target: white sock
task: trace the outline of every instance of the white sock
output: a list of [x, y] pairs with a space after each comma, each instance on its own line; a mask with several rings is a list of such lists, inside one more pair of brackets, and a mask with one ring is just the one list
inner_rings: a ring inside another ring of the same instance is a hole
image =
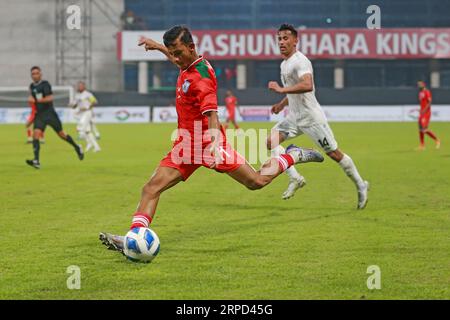
[[100, 147], [96, 140], [94, 136], [91, 132], [87, 132], [89, 133], [86, 133], [86, 135], [88, 142], [89, 143], [94, 146], [94, 150], [97, 151], [101, 150], [100, 149]]
[[[285, 171], [286, 173], [292, 181], [293, 179], [298, 180], [303, 179], [303, 178], [294, 166], [292, 166], [286, 170]], [[278, 157], [280, 155], [285, 153], [285, 149], [283, 146], [279, 145], [278, 146], [272, 149], [271, 152], [272, 156], [274, 157]]]
[[95, 136], [96, 137], [100, 137], [100, 134], [95, 124], [93, 122], [91, 125], [91, 128]]
[[344, 156], [339, 163], [339, 164], [349, 178], [354, 182], [357, 187], [363, 186], [365, 184], [364, 183], [353, 161], [348, 155], [344, 154]]
[[80, 136], [86, 141], [86, 145], [85, 152], [89, 151], [89, 150], [92, 146], [92, 145], [89, 138], [87, 134], [83, 132], [84, 133], [80, 133]]

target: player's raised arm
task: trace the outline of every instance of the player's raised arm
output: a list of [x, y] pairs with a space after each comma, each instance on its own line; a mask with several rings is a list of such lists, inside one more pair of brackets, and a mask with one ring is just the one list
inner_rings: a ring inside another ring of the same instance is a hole
[[141, 36], [138, 45], [140, 46], [144, 46], [144, 47], [146, 51], [151, 50], [155, 50], [159, 51], [165, 55], [172, 63], [176, 65], [174, 59], [166, 47], [162, 44], [157, 42], [152, 39]]
[[269, 89], [278, 93], [287, 94], [299, 94], [308, 92], [313, 91], [313, 80], [312, 75], [311, 73], [307, 73], [303, 75], [299, 79], [298, 83], [292, 86], [286, 87], [282, 87], [275, 81], [273, 81], [269, 82], [268, 87]]

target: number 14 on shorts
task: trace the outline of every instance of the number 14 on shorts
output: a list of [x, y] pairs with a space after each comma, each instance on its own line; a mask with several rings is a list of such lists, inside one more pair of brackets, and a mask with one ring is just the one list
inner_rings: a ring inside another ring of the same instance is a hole
[[321, 140], [320, 138], [318, 141], [321, 147], [324, 148], [328, 147], [329, 145], [328, 141], [327, 141], [326, 137]]

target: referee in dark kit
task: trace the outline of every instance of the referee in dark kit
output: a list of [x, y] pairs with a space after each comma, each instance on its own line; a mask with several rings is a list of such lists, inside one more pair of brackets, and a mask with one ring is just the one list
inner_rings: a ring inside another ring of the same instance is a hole
[[45, 130], [46, 126], [49, 125], [58, 135], [62, 139], [72, 145], [80, 160], [83, 160], [84, 156], [83, 152], [80, 146], [76, 144], [70, 135], [66, 134], [63, 130], [61, 122], [53, 106], [53, 95], [51, 86], [49, 82], [45, 80], [42, 80], [42, 73], [40, 67], [34, 65], [31, 69], [31, 77], [33, 81], [30, 85], [30, 95], [28, 101], [36, 104], [36, 115], [33, 123], [34, 127], [32, 147], [33, 145], [34, 159], [32, 160], [26, 160], [27, 164], [37, 169], [40, 169], [39, 153], [40, 155], [40, 143], [39, 138]]

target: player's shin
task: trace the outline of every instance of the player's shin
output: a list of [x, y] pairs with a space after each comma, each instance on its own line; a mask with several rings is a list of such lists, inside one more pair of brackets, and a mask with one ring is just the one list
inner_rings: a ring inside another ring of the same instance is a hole
[[339, 164], [349, 178], [355, 183], [358, 188], [364, 186], [364, 182], [361, 177], [353, 161], [348, 155], [344, 154], [344, 155]]
[[271, 176], [275, 177], [284, 172], [294, 164], [295, 162], [294, 158], [291, 155], [287, 154], [281, 154], [281, 155], [274, 157], [271, 158], [262, 166], [260, 171], [261, 175], [267, 176]]
[[[285, 170], [286, 174], [289, 176], [290, 180], [299, 180], [304, 179], [293, 165]], [[277, 157], [281, 155], [281, 154], [285, 154], [285, 149], [283, 146], [279, 145], [278, 146], [272, 149], [271, 151], [272, 157]]]
[[88, 132], [87, 134], [86, 132], [86, 139], [87, 143], [93, 146], [94, 147], [94, 151], [99, 151], [100, 149], [100, 147], [95, 138], [92, 132]]
[[32, 142], [33, 138], [32, 140], [32, 130], [29, 128], [27, 128], [27, 138], [28, 140], [26, 141]]
[[432, 131], [428, 130], [425, 132], [425, 133], [435, 141], [439, 140], [438, 139], [437, 137]]
[[424, 133], [423, 131], [419, 131], [419, 135], [420, 143], [421, 146], [424, 146]]
[[34, 161], [35, 159], [38, 163], [39, 161], [40, 147], [40, 143], [39, 139], [33, 139], [32, 143], [33, 145]]
[[77, 149], [80, 146], [78, 146], [70, 135], [66, 135], [66, 136], [65, 140], [75, 148]]

